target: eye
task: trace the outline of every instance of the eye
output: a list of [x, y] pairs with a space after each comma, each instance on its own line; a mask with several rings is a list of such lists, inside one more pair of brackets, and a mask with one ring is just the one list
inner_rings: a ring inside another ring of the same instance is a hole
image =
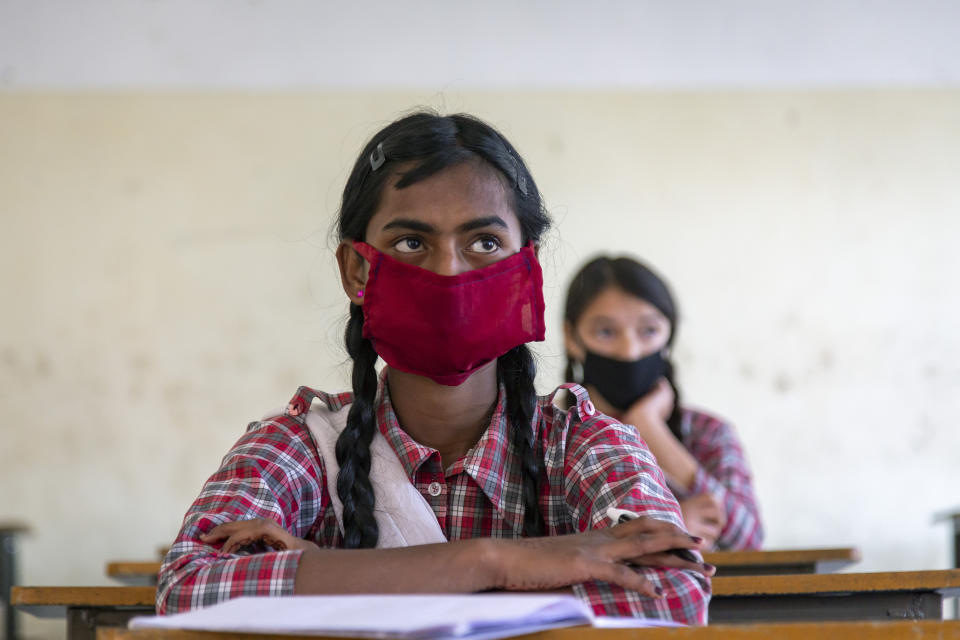
[[475, 253], [486, 254], [492, 253], [501, 248], [501, 244], [499, 240], [493, 236], [484, 236], [474, 241], [469, 247], [470, 251]]
[[396, 241], [393, 246], [398, 253], [413, 253], [420, 250], [422, 247], [422, 242], [419, 238], [413, 237], [405, 237]]
[[611, 327], [598, 327], [595, 332], [596, 337], [604, 339], [609, 339], [615, 337], [615, 330]]

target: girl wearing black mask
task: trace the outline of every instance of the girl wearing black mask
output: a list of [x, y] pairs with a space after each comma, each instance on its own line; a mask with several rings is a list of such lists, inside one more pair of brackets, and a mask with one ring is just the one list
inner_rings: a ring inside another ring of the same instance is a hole
[[[704, 543], [683, 530], [680, 510], [650, 452], [632, 429], [598, 413], [580, 388], [569, 412], [534, 394], [535, 363], [526, 344], [544, 337], [542, 278], [536, 251], [550, 222], [533, 179], [518, 153], [502, 135], [476, 118], [417, 113], [398, 120], [375, 135], [360, 154], [344, 189], [339, 218], [337, 259], [349, 313], [344, 340], [352, 362], [352, 392], [329, 394], [302, 386], [285, 408], [251, 424], [191, 507], [159, 574], [158, 612], [173, 613], [238, 596], [340, 593], [429, 593], [570, 588], [601, 614], [664, 618], [690, 624], [705, 624], [712, 567], [675, 551]], [[618, 508], [638, 516], [621, 523]]]
[[583, 384], [599, 410], [635, 428], [653, 452], [680, 504], [688, 530], [708, 541], [705, 549], [740, 550], [761, 548], [763, 533], [751, 478], [740, 443], [729, 425], [711, 415], [682, 406], [670, 354], [677, 327], [677, 309], [667, 284], [651, 270], [632, 259], [599, 257], [586, 264], [574, 277], [568, 291], [565, 307], [566, 380]]

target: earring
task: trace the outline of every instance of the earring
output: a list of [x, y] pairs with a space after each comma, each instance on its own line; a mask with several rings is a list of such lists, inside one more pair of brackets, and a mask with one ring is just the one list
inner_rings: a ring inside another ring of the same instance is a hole
[[357, 297], [359, 298], [363, 298], [364, 294], [364, 289], [359, 289], [357, 292]]
[[578, 384], [582, 384], [583, 380], [583, 366], [581, 362], [577, 361], [571, 361], [571, 367], [572, 371], [574, 380], [573, 381]]

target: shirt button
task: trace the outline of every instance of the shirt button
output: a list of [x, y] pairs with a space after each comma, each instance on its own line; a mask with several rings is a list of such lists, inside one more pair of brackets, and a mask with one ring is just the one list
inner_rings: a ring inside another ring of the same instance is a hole
[[588, 416], [592, 416], [597, 412], [593, 404], [590, 400], [587, 400], [582, 404], [584, 413]]
[[428, 487], [428, 492], [430, 495], [435, 497], [441, 494], [442, 490], [441, 484], [437, 482], [432, 482]]

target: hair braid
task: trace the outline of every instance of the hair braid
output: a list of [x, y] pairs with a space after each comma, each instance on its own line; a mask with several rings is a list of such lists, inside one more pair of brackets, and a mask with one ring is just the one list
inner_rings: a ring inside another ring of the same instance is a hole
[[376, 546], [379, 533], [374, 514], [375, 495], [369, 477], [371, 458], [369, 448], [376, 429], [375, 407], [378, 382], [375, 366], [378, 357], [370, 341], [362, 337], [363, 315], [360, 306], [350, 304], [350, 316], [345, 333], [346, 348], [353, 361], [352, 380], [354, 398], [348, 414], [346, 426], [338, 438], [335, 449], [337, 461], [340, 467], [337, 479], [337, 492], [343, 506], [344, 548], [372, 548]]
[[531, 353], [525, 344], [513, 349], [499, 358], [498, 369], [501, 380], [505, 385], [507, 400], [507, 409], [510, 426], [511, 439], [520, 457], [522, 468], [522, 489], [524, 508], [524, 535], [529, 536], [538, 536], [545, 535], [545, 528], [539, 508], [539, 482], [542, 460], [538, 455], [534, 435], [533, 423], [536, 400], [534, 382], [536, 367]]
[[664, 376], [673, 390], [674, 396], [673, 408], [666, 421], [671, 432], [678, 441], [683, 443], [682, 422], [682, 414], [683, 416], [681, 393], [676, 381], [675, 369], [672, 358], [666, 358]]

